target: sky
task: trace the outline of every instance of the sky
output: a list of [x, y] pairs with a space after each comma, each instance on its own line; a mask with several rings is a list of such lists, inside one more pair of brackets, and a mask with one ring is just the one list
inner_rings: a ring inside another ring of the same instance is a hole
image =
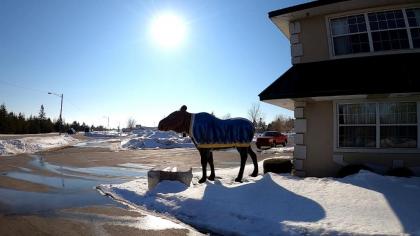
[[[48, 117], [58, 118], [61, 98], [47, 93], [64, 94], [63, 117], [67, 123], [75, 120], [89, 124], [106, 126], [109, 118], [110, 127], [126, 127], [128, 118], [134, 118], [139, 125], [156, 126], [159, 120], [186, 104], [189, 112], [213, 112], [216, 116], [247, 117], [247, 112], [253, 104], [259, 103], [266, 123], [272, 121], [276, 115], [293, 116], [291, 111], [259, 101], [258, 94], [291, 67], [289, 41], [268, 18], [268, 12], [305, 2], [288, 0], [238, 0], [234, 1], [158, 0], [71, 0], [1, 0], [0, 5], [0, 103], [4, 103], [10, 112], [23, 112], [26, 116], [37, 115], [42, 104]], [[155, 36], [156, 20], [165, 15], [171, 15], [181, 22], [184, 33], [181, 38], [171, 34], [171, 25], [164, 36]], [[162, 45], [162, 37], [168, 42], [180, 41], [174, 46]]]

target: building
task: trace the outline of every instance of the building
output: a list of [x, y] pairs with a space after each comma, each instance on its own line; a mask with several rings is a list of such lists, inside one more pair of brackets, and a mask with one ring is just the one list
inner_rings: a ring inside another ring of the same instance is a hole
[[325, 0], [306, 3], [270, 12], [268, 17], [290, 41], [292, 67], [259, 94], [260, 100], [272, 104], [295, 111], [296, 144], [294, 154], [295, 174], [299, 176], [334, 176], [342, 166], [353, 164], [363, 164], [379, 171], [386, 171], [392, 168], [406, 167], [419, 174], [420, 168], [420, 0]]

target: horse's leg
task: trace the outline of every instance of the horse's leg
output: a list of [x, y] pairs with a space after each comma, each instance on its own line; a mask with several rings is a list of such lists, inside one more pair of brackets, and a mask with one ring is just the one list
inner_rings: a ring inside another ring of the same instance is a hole
[[211, 173], [209, 177], [207, 178], [212, 181], [215, 179], [214, 161], [213, 163], [213, 153], [214, 152], [210, 151], [208, 157], [208, 162], [209, 164], [211, 169]]
[[207, 174], [206, 170], [209, 150], [207, 149], [199, 149], [200, 154], [201, 158], [202, 172], [202, 177], [199, 181], [199, 183], [203, 183], [205, 182], [207, 178]]
[[240, 169], [237, 178], [234, 180], [237, 182], [242, 182], [243, 172], [244, 174], [244, 169], [246, 162], [248, 153], [247, 152], [247, 148], [242, 147], [238, 147], [237, 149], [240, 154], [241, 160]]
[[254, 170], [250, 176], [255, 177], [258, 175], [258, 168], [257, 157], [255, 153], [252, 149], [251, 146], [248, 149], [248, 153], [251, 157], [254, 167]]

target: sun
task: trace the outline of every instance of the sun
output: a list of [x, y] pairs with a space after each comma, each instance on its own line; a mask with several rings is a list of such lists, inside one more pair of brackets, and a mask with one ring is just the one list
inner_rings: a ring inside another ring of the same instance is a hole
[[175, 48], [180, 46], [184, 41], [186, 37], [187, 29], [185, 21], [179, 16], [175, 14], [171, 13], [163, 13], [154, 17], [152, 21], [150, 30], [152, 41], [162, 48]]

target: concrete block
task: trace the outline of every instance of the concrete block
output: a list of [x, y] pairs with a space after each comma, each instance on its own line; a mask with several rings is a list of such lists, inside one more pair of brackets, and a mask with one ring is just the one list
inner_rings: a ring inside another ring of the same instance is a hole
[[300, 107], [298, 107], [294, 109], [294, 114], [295, 118], [304, 118], [304, 108]]
[[158, 183], [164, 180], [177, 181], [178, 181], [185, 184], [189, 187], [192, 180], [193, 175], [192, 174], [192, 168], [187, 168], [181, 167], [183, 168], [173, 167], [167, 167], [165, 168], [155, 168], [149, 171], [148, 172], [148, 189], [150, 190], [154, 188]]
[[294, 129], [296, 133], [306, 133], [307, 128], [307, 124], [306, 119], [295, 119], [294, 122]]
[[302, 145], [306, 144], [304, 142], [304, 134], [300, 133], [294, 135], [294, 140], [295, 144], [300, 145]]
[[306, 146], [304, 145], [295, 145], [294, 149], [294, 153], [293, 155], [294, 159], [299, 159], [303, 160], [306, 159]]

